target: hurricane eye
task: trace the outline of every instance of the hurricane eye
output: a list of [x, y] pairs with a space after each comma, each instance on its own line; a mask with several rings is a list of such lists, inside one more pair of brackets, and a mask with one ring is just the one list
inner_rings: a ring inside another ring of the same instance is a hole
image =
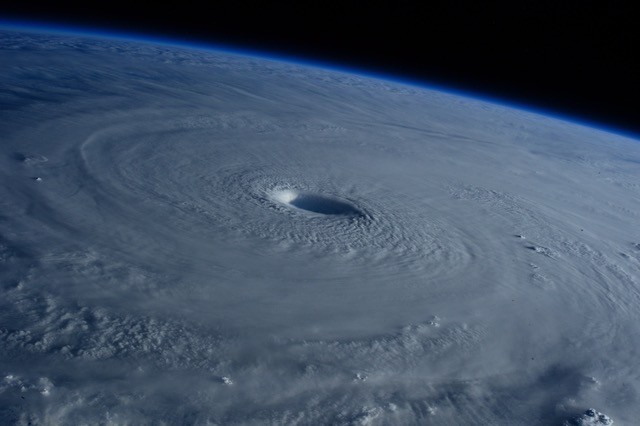
[[288, 206], [301, 210], [318, 214], [327, 215], [359, 216], [364, 214], [357, 207], [347, 201], [338, 199], [338, 198], [322, 194], [304, 192], [300, 192], [293, 190], [283, 190], [274, 192], [273, 199]]

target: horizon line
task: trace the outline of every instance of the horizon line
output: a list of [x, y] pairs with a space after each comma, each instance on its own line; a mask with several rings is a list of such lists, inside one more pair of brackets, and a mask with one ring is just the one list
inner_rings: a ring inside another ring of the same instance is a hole
[[640, 142], [640, 132], [625, 129], [603, 122], [580, 118], [579, 116], [542, 108], [500, 96], [440, 83], [432, 83], [426, 80], [388, 72], [372, 71], [348, 64], [314, 59], [308, 56], [300, 57], [276, 51], [260, 50], [234, 44], [195, 39], [177, 36], [165, 36], [132, 30], [122, 30], [101, 26], [87, 27], [73, 23], [45, 22], [38, 20], [8, 19], [0, 17], [0, 30], [16, 31], [96, 38], [151, 44], [212, 52], [221, 52], [240, 56], [251, 57], [336, 72], [417, 88], [437, 91], [499, 106], [518, 110], [623, 137]]

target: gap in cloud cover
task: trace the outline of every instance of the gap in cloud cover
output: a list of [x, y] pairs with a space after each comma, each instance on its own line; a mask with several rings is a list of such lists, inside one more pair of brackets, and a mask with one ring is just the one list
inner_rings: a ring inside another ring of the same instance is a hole
[[576, 424], [594, 418], [630, 425], [639, 417], [640, 374], [634, 367], [639, 349], [640, 263], [639, 202], [640, 145], [628, 138], [525, 111], [432, 89], [261, 57], [121, 38], [0, 31], [0, 90], [4, 93], [0, 169], [6, 182], [0, 192], [0, 423], [103, 424], [189, 423], [438, 424]]

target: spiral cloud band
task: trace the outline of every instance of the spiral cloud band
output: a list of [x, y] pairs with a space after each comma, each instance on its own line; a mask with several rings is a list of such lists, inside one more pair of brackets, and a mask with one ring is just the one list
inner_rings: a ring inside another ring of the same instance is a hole
[[633, 424], [640, 416], [639, 323], [640, 315], [640, 147], [638, 141], [553, 118], [442, 92], [328, 70], [222, 52], [91, 37], [5, 31], [0, 32], [2, 139], [0, 214], [1, 307], [0, 312], [0, 423], [48, 424], [148, 424], [162, 420], [172, 424], [598, 424]]

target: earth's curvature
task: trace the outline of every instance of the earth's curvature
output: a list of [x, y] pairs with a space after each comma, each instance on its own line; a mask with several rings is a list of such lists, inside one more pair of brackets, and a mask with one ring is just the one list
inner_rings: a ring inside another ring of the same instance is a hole
[[640, 417], [640, 145], [636, 140], [553, 118], [435, 90], [329, 70], [218, 51], [77, 35], [51, 34], [4, 29], [0, 33], [0, 372], [0, 424], [434, 424], [438, 425], [635, 424]]

